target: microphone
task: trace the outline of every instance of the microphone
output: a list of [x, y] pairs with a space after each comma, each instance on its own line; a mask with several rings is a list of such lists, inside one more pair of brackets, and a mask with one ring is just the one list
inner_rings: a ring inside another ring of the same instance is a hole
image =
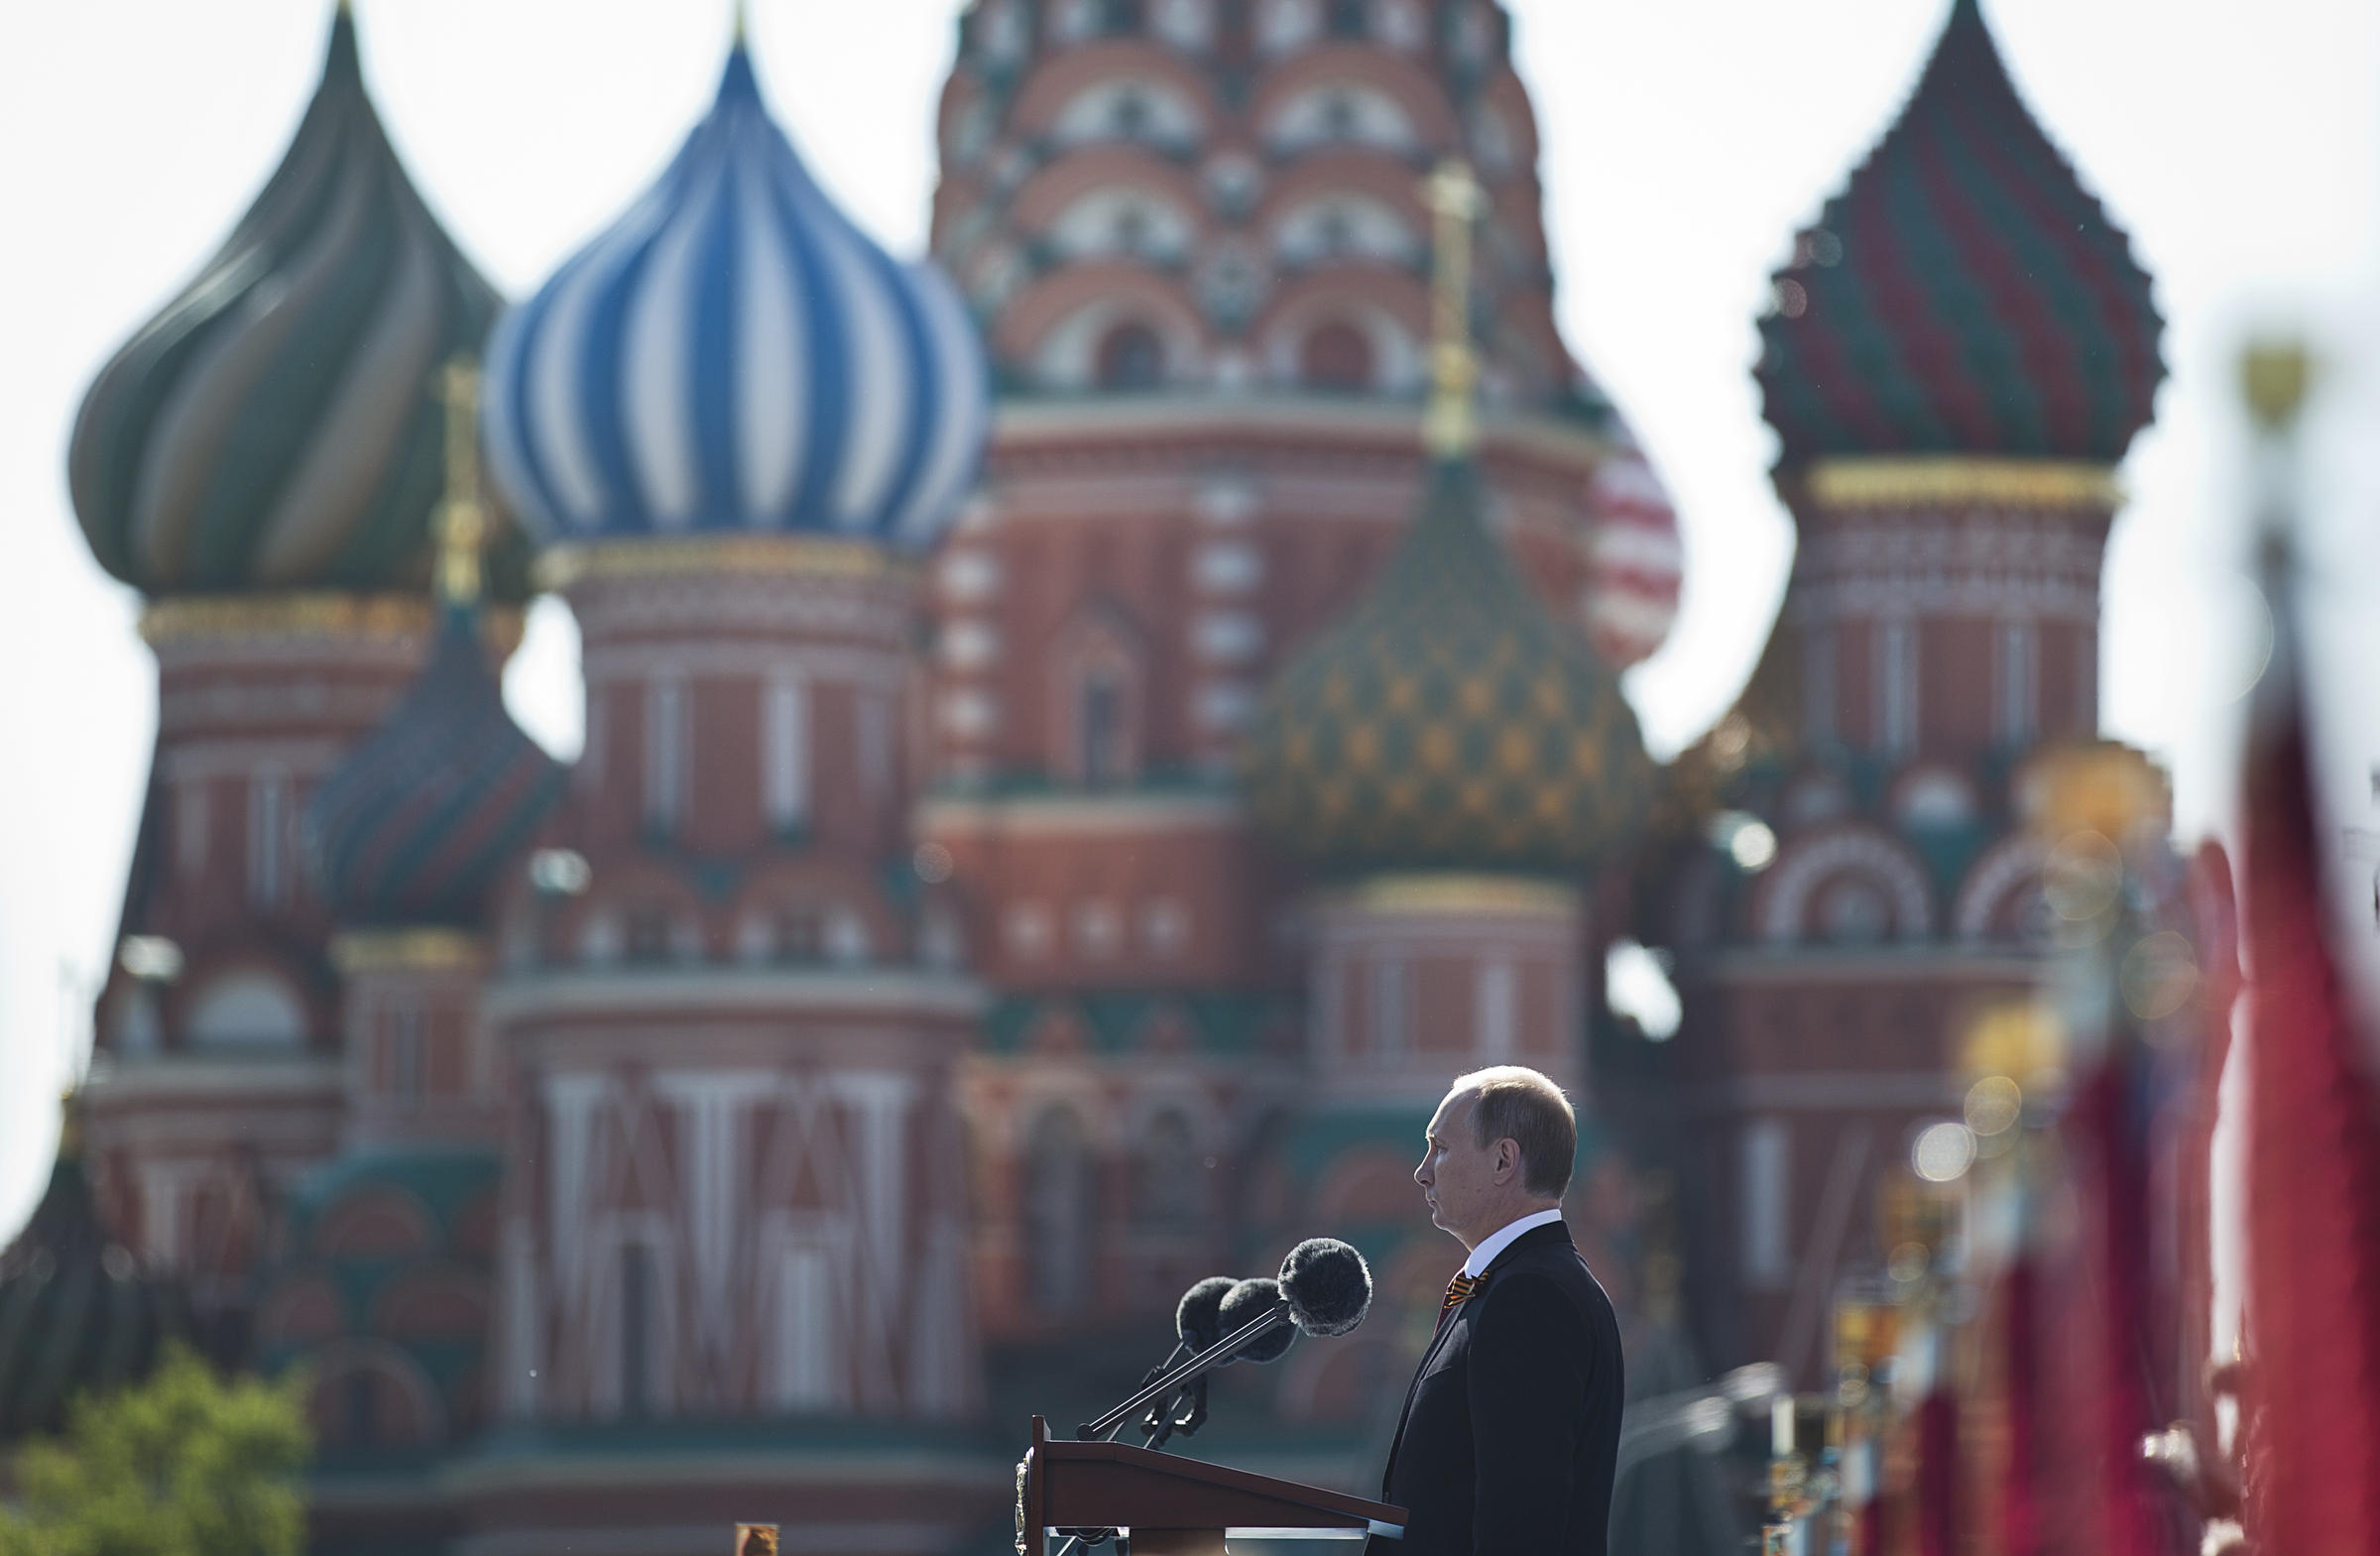
[[1357, 1249], [1337, 1239], [1317, 1238], [1302, 1243], [1292, 1250], [1281, 1266], [1278, 1285], [1298, 1330], [1321, 1338], [1343, 1335], [1357, 1327], [1366, 1315], [1373, 1290], [1368, 1266]]
[[[1145, 1376], [1142, 1382], [1149, 1382], [1189, 1352], [1192, 1356], [1213, 1346], [1223, 1333], [1219, 1316], [1223, 1302], [1238, 1283], [1230, 1276], [1211, 1276], [1194, 1283], [1178, 1301], [1176, 1315], [1177, 1348], [1164, 1365]], [[1153, 1405], [1140, 1425], [1144, 1446], [1160, 1450], [1176, 1431], [1186, 1437], [1194, 1435], [1207, 1420], [1206, 1379], [1201, 1376], [1184, 1384], [1168, 1404]]]
[[1176, 1330], [1180, 1344], [1195, 1352], [1211, 1347], [1224, 1331], [1220, 1326], [1219, 1313], [1226, 1296], [1238, 1283], [1231, 1277], [1217, 1275], [1200, 1280], [1187, 1289], [1176, 1306]]
[[1283, 1306], [1282, 1282], [1268, 1277], [1255, 1277], [1236, 1283], [1223, 1298], [1218, 1314], [1223, 1332], [1229, 1335], [1251, 1321], [1271, 1317], [1275, 1322], [1243, 1344], [1218, 1365], [1244, 1360], [1260, 1365], [1276, 1361], [1287, 1351], [1299, 1332], [1291, 1320], [1275, 1316], [1291, 1312]]
[[1340, 1240], [1321, 1238], [1300, 1243], [1283, 1262], [1278, 1280], [1259, 1277], [1235, 1284], [1217, 1308], [1221, 1338], [1147, 1383], [1139, 1391], [1093, 1422], [1078, 1426], [1078, 1439], [1090, 1441], [1182, 1384], [1244, 1354], [1258, 1363], [1278, 1359], [1299, 1331], [1325, 1337], [1345, 1334], [1358, 1326], [1368, 1309], [1372, 1287], [1368, 1269], [1358, 1251]]

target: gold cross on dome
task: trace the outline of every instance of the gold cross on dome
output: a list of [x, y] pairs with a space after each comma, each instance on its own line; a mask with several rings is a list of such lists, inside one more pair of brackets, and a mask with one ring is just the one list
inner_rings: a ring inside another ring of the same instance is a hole
[[439, 394], [445, 406], [445, 492], [435, 515], [437, 596], [451, 604], [466, 605], [476, 602], [482, 590], [481, 553], [488, 526], [480, 497], [477, 431], [477, 411], [480, 375], [473, 359], [459, 355], [449, 361], [440, 375]]
[[1473, 225], [1485, 209], [1485, 197], [1467, 163], [1449, 158], [1424, 182], [1424, 198], [1433, 213], [1431, 397], [1424, 426], [1425, 445], [1438, 458], [1457, 458], [1469, 453], [1478, 441], [1474, 398], [1479, 372], [1469, 326]]

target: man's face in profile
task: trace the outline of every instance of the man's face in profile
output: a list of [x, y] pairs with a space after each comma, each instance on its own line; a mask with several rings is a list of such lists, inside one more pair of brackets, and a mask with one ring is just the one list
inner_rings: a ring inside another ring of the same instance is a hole
[[1450, 1092], [1438, 1107], [1427, 1128], [1424, 1156], [1413, 1177], [1424, 1193], [1434, 1225], [1474, 1247], [1478, 1239], [1466, 1234], [1480, 1222], [1497, 1195], [1495, 1142], [1484, 1147], [1474, 1142], [1473, 1114], [1477, 1096], [1476, 1092]]

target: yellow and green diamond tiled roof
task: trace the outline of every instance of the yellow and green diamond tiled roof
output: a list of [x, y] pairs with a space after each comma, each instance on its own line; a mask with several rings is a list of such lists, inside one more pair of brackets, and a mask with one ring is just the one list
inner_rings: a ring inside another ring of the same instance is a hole
[[1549, 616], [1482, 526], [1480, 477], [1469, 462], [1444, 462], [1435, 470], [1421, 515], [1377, 582], [1349, 613], [1320, 632], [1268, 689], [1252, 727], [1245, 765], [1250, 802], [1259, 821], [1284, 844], [1332, 869], [1497, 869], [1561, 874], [1589, 863], [1636, 829], [1647, 811], [1652, 775], [1636, 721], [1609, 671], [1583, 641]]

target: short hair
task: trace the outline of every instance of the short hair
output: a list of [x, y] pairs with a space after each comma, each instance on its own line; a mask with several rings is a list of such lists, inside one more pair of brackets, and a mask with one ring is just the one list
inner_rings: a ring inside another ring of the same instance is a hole
[[1474, 1146], [1485, 1147], [1496, 1139], [1514, 1138], [1521, 1155], [1524, 1187], [1535, 1196], [1558, 1200], [1566, 1191], [1572, 1176], [1577, 1146], [1577, 1127], [1574, 1109], [1561, 1088], [1541, 1072], [1524, 1066], [1508, 1065], [1485, 1068], [1458, 1077], [1451, 1090], [1474, 1093], [1473, 1122]]

